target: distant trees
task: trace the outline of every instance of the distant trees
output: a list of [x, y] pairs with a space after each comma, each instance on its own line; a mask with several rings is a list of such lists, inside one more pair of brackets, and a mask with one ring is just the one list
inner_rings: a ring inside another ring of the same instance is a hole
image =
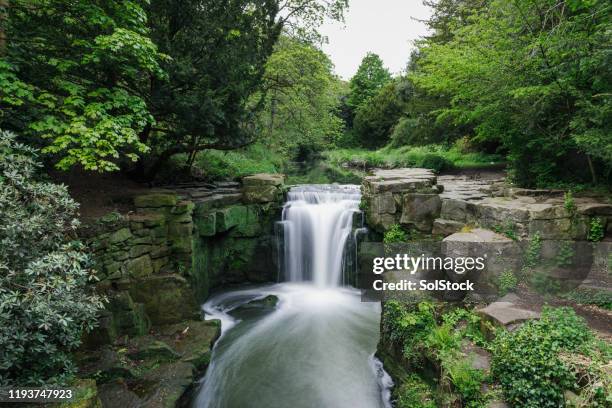
[[449, 103], [436, 112], [439, 119], [449, 118], [456, 124], [473, 126], [475, 140], [496, 141], [509, 150], [514, 178], [524, 185], [547, 184], [560, 178], [582, 180], [590, 174], [591, 181], [596, 181], [599, 174], [609, 178], [612, 167], [612, 72], [609, 50], [605, 47], [611, 40], [611, 15], [608, 1], [590, 1], [514, 0], [490, 2], [482, 11], [475, 10], [467, 20], [468, 24], [455, 26], [448, 42], [427, 41], [419, 48], [422, 58], [418, 63], [418, 69], [409, 76], [417, 86], [434, 95], [449, 95]]
[[356, 73], [351, 79], [349, 83], [349, 93], [346, 102], [348, 106], [354, 113], [379, 91], [385, 84], [391, 80], [391, 74], [384, 66], [382, 61], [378, 55], [373, 53], [368, 53], [362, 60], [360, 65]]
[[[390, 138], [394, 146], [439, 143], [449, 144], [461, 139], [464, 145], [485, 147], [507, 153], [514, 181], [526, 186], [547, 185], [558, 182], [610, 181], [612, 176], [612, 65], [608, 45], [612, 40], [611, 11], [607, 1], [541, 0], [426, 0], [434, 10], [427, 23], [432, 32], [417, 44], [417, 48], [411, 56], [406, 75], [393, 80], [398, 92], [392, 93], [388, 87], [365, 84], [386, 82], [371, 79], [386, 77], [378, 60], [371, 55], [352, 80], [347, 104], [354, 107], [353, 132], [358, 145], [370, 148], [379, 146]], [[372, 71], [371, 66], [378, 67], [379, 76], [364, 74]]]
[[[333, 65], [328, 56], [319, 49], [308, 43], [283, 35], [265, 66], [263, 97], [263, 107], [259, 115], [260, 136], [262, 143], [275, 148], [286, 155], [303, 159], [310, 154], [333, 146], [342, 133], [343, 124], [337, 113], [340, 102], [340, 82], [333, 72]], [[256, 94], [255, 99], [259, 98]]]

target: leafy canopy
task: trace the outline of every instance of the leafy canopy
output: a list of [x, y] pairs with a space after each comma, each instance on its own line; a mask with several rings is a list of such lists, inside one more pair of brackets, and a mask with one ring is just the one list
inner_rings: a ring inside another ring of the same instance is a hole
[[148, 36], [147, 17], [139, 1], [109, 2], [105, 1], [15, 0], [10, 2], [6, 27], [7, 47], [5, 56], [0, 61], [0, 107], [4, 113], [0, 119], [0, 127], [22, 131], [26, 137], [46, 140], [43, 152], [57, 156], [57, 168], [66, 169], [77, 164], [87, 169], [104, 171], [118, 169], [114, 161], [122, 155], [134, 161], [149, 148], [138, 139], [139, 132], [154, 121], [144, 100], [138, 93], [137, 89], [151, 78], [166, 78], [159, 64], [163, 57]]

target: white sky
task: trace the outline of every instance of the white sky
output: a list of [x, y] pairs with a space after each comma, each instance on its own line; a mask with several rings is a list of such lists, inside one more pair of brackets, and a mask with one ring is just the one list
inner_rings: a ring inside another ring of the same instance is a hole
[[413, 41], [428, 33], [423, 23], [415, 21], [412, 17], [422, 20], [427, 18], [430, 13], [430, 9], [422, 4], [422, 0], [349, 0], [349, 9], [345, 17], [345, 23], [331, 22], [326, 22], [320, 30], [322, 34], [328, 37], [329, 43], [323, 45], [323, 49], [331, 58], [335, 66], [336, 73], [346, 80], [350, 79], [356, 71], [363, 57], [370, 51], [379, 55], [384, 62], [386, 67], [394, 74], [404, 70], [409, 58], [410, 52], [414, 48]]

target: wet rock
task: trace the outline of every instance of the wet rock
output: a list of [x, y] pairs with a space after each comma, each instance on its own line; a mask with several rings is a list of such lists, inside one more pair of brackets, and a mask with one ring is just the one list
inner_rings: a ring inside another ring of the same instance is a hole
[[194, 321], [187, 321], [164, 327], [160, 329], [163, 335], [167, 337], [176, 351], [181, 354], [181, 361], [193, 364], [199, 374], [203, 372], [209, 364], [213, 346], [215, 342], [221, 334], [221, 322], [218, 320]]
[[173, 361], [179, 359], [180, 355], [167, 344], [158, 340], [153, 340], [147, 337], [142, 337], [131, 343], [131, 346], [136, 347], [136, 350], [130, 353], [130, 358], [134, 360], [146, 360], [158, 362]]

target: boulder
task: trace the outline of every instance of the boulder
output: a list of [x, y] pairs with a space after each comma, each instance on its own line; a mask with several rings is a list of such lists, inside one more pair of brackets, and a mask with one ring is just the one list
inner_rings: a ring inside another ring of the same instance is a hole
[[153, 325], [162, 325], [175, 323], [184, 320], [192, 318], [199, 315], [199, 309], [193, 292], [185, 278], [179, 275], [173, 274], [171, 275], [151, 276], [141, 280], [129, 287], [129, 293], [135, 301], [143, 304], [146, 313], [149, 317]]
[[513, 294], [508, 294], [497, 301], [490, 304], [484, 308], [479, 309], [475, 312], [486, 322], [490, 322], [495, 326], [507, 327], [532, 319], [537, 319], [540, 317], [540, 313], [523, 307], [519, 305], [519, 298]]
[[242, 179], [243, 185], [242, 191], [244, 199], [247, 203], [263, 203], [280, 201], [283, 195], [284, 175], [280, 174], [269, 174], [263, 173], [245, 177]]
[[465, 224], [460, 222], [438, 218], [434, 220], [432, 230], [432, 235], [438, 235], [447, 236], [455, 233], [461, 231]]
[[437, 194], [408, 193], [403, 195], [402, 214], [400, 220], [401, 224], [414, 226], [419, 231], [428, 233], [432, 232], [433, 220], [440, 215], [441, 201]]
[[102, 408], [102, 404], [98, 396], [96, 381], [92, 379], [79, 379], [76, 383], [71, 386], [73, 390], [74, 395], [72, 400], [68, 402], [60, 403], [58, 408]]
[[462, 281], [468, 279], [475, 283], [475, 289], [476, 293], [492, 294], [497, 292], [497, 281], [499, 276], [506, 271], [518, 272], [522, 265], [522, 250], [518, 242], [489, 230], [477, 228], [467, 232], [461, 232], [450, 235], [442, 240], [442, 253], [444, 257], [460, 258], [465, 257], [477, 258], [481, 257], [485, 258], [485, 268], [479, 271], [473, 270], [464, 274], [458, 274], [453, 271], [446, 271], [450, 279]]
[[180, 354], [173, 350], [169, 345], [162, 341], [151, 339], [147, 337], [141, 337], [129, 344], [137, 349], [130, 353], [130, 358], [134, 360], [146, 360], [158, 362], [174, 361], [180, 358]]

